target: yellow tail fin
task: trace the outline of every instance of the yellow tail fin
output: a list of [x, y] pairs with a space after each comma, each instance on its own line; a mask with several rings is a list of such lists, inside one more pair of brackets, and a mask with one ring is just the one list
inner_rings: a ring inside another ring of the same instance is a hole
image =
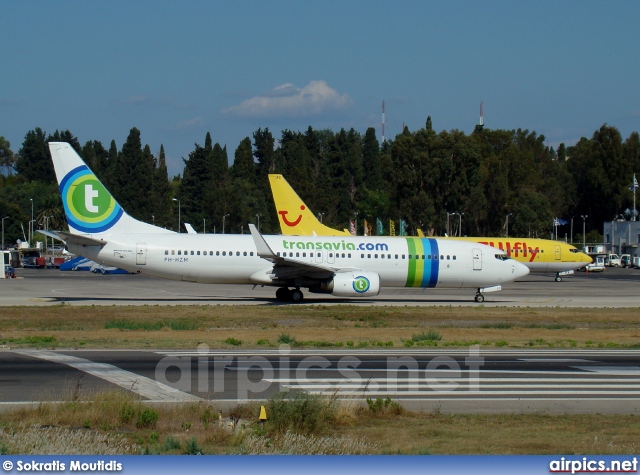
[[314, 236], [350, 236], [350, 233], [337, 230], [324, 225], [320, 222], [297, 194], [291, 187], [282, 175], [274, 174], [269, 174], [269, 180], [281, 230], [282, 235]]

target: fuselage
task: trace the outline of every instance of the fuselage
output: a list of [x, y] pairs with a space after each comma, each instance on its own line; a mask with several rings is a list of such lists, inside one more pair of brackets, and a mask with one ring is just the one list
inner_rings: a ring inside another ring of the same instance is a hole
[[[315, 237], [283, 236], [263, 236], [273, 252], [292, 261], [313, 264], [342, 271], [349, 269], [369, 271], [379, 273], [381, 286], [410, 287], [474, 288], [505, 284], [527, 274], [527, 268], [494, 248], [476, 243], [430, 238]], [[132, 271], [164, 278], [205, 283], [248, 284], [281, 285], [276, 282], [270, 284], [267, 278], [273, 267], [272, 263], [258, 256], [255, 243], [251, 235], [167, 234], [144, 234], [100, 235], [107, 242], [103, 247], [68, 245], [71, 251], [99, 262]]]
[[593, 261], [591, 257], [577, 249], [576, 247], [564, 242], [533, 238], [504, 238], [482, 237], [448, 237], [447, 240], [473, 242], [487, 245], [506, 252], [509, 257], [527, 266], [531, 272], [541, 273], [550, 272], [561, 272], [578, 269]]

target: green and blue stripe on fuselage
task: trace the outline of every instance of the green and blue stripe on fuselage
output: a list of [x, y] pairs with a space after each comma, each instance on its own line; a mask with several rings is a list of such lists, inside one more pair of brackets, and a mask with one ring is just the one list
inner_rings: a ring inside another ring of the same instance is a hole
[[438, 281], [439, 267], [439, 250], [437, 240], [430, 238], [406, 238], [409, 257], [406, 287], [435, 287]]

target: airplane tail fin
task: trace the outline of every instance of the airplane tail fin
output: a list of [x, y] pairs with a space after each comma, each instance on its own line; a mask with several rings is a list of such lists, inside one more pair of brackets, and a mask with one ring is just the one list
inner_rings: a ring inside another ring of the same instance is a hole
[[278, 215], [282, 235], [316, 236], [351, 236], [350, 232], [345, 232], [331, 228], [322, 224], [305, 204], [281, 174], [269, 174], [269, 179], [274, 201]]
[[80, 235], [88, 234], [93, 235], [156, 233], [166, 233], [173, 232], [137, 220], [128, 215], [70, 145], [64, 142], [50, 142], [49, 146], [67, 220], [71, 234]]

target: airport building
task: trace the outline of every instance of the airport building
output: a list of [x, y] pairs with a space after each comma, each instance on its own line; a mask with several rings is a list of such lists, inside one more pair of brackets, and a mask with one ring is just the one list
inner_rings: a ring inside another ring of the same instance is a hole
[[640, 257], [640, 253], [638, 246], [640, 239], [640, 221], [615, 220], [610, 222], [605, 222], [603, 232], [605, 249], [607, 253], [612, 253], [620, 255], [625, 254], [631, 254], [632, 261], [634, 257]]

